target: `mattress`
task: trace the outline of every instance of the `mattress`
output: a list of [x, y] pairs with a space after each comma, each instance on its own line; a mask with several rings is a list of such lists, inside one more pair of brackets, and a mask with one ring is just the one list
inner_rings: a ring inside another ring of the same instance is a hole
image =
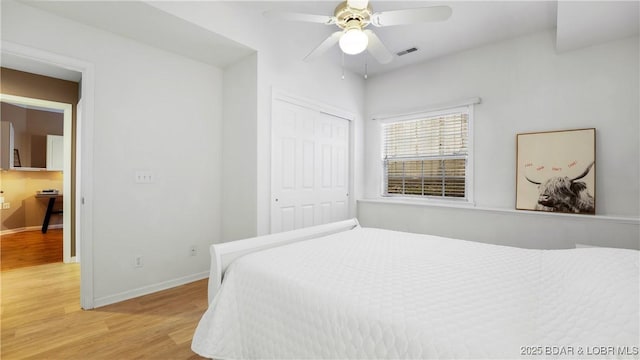
[[576, 358], [603, 357], [638, 358], [639, 328], [639, 252], [634, 250], [595, 248], [563, 250], [535, 250], [493, 245], [432, 236], [368, 228], [357, 229], [245, 255], [232, 263], [226, 273], [220, 291], [200, 321], [193, 338], [192, 349], [200, 355], [216, 359], [285, 358], [365, 359], [430, 358], [525, 358], [554, 356]]

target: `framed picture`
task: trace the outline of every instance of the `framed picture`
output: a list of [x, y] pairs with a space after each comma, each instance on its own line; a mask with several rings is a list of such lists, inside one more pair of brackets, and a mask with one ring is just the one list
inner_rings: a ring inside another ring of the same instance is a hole
[[19, 151], [18, 149], [14, 149], [14, 156], [13, 167], [21, 167], [21, 163], [20, 158]]
[[525, 210], [585, 214], [595, 214], [595, 128], [517, 134], [516, 193], [516, 209]]

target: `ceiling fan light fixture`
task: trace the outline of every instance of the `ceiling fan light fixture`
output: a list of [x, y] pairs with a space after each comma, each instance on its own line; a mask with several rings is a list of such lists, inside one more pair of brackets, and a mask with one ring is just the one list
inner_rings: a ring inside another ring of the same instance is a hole
[[345, 53], [350, 55], [354, 55], [358, 54], [362, 52], [367, 48], [368, 44], [368, 38], [366, 34], [359, 28], [351, 28], [346, 30], [340, 38], [339, 43], [341, 50]]

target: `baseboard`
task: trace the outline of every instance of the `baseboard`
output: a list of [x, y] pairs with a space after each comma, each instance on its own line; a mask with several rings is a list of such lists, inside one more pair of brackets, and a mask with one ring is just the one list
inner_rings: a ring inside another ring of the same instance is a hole
[[[41, 230], [43, 226], [39, 225], [38, 226], [20, 227], [22, 228], [9, 229], [0, 231], [0, 235], [6, 235], [23, 232], [30, 231], [34, 231]], [[63, 228], [63, 224], [52, 224], [54, 225], [49, 225], [48, 229], [61, 229]]]
[[204, 272], [198, 273], [175, 279], [170, 280], [155, 284], [146, 286], [116, 294], [94, 299], [94, 307], [96, 308], [142, 296], [190, 283], [196, 281], [208, 278], [210, 271], [206, 271]]

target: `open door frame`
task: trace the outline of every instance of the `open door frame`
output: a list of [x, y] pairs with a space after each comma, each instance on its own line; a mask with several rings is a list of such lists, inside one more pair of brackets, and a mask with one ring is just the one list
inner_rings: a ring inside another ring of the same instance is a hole
[[93, 196], [93, 169], [92, 165], [93, 151], [94, 92], [95, 80], [94, 65], [84, 61], [63, 56], [43, 50], [25, 46], [7, 41], [2, 41], [1, 45], [2, 53], [24, 58], [79, 72], [82, 74], [80, 98], [82, 113], [77, 119], [76, 148], [76, 203], [81, 205], [76, 208], [76, 241], [79, 245], [76, 254], [81, 258], [80, 269], [80, 304], [83, 309], [93, 309], [94, 305], [92, 220], [93, 208], [92, 204]]

